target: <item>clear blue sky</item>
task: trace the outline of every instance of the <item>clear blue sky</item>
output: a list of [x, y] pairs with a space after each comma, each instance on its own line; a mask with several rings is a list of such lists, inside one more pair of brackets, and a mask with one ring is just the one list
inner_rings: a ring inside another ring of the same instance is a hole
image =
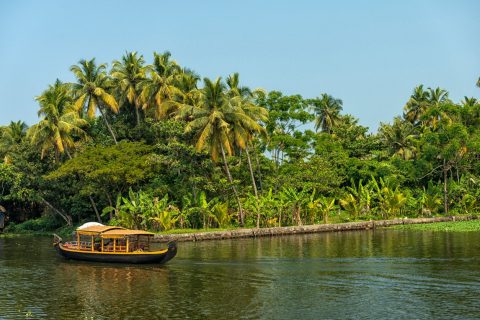
[[465, 95], [480, 97], [480, 89], [474, 86], [480, 74], [480, 1], [440, 1], [436, 0], [394, 1], [266, 1], [67, 1], [0, 1], [0, 126], [14, 120], [23, 120], [31, 125], [37, 121], [37, 105], [34, 98], [58, 78], [64, 81], [74, 81], [68, 68], [83, 58], [95, 57], [99, 63], [119, 59], [126, 50], [140, 51], [150, 63], [153, 51], [170, 51], [177, 62], [211, 78], [239, 71], [242, 83], [253, 88], [260, 87], [270, 90], [279, 90], [287, 94], [299, 93], [305, 97], [314, 97], [326, 92], [344, 100], [344, 111], [360, 118], [361, 123], [375, 130], [380, 122], [387, 122], [402, 112], [402, 108], [416, 84], [447, 89], [454, 100], [461, 100]]

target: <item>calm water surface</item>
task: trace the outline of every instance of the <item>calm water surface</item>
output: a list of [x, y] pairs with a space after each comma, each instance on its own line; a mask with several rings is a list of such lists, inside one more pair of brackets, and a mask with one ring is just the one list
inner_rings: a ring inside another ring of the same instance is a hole
[[64, 260], [56, 255], [49, 238], [20, 238], [0, 239], [0, 319], [160, 319], [325, 319], [422, 318], [469, 319], [480, 318], [480, 233], [438, 233], [411, 231], [378, 230], [368, 231], [304, 235], [270, 238], [215, 241], [195, 243], [180, 243], [177, 257], [164, 266], [136, 266], [86, 263]]

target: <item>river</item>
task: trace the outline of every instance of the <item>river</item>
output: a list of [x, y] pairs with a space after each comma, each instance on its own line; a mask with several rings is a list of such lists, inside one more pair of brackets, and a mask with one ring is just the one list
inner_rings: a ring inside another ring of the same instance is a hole
[[146, 265], [118, 265], [69, 261], [56, 255], [50, 238], [32, 237], [0, 238], [0, 319], [232, 319], [341, 319], [480, 318], [480, 234], [387, 230], [377, 230], [288, 236], [268, 238], [179, 243], [177, 257], [164, 266]]

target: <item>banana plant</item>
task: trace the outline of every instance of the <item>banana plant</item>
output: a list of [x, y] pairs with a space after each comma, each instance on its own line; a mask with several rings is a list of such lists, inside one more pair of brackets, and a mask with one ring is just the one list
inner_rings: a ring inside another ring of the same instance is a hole
[[216, 197], [208, 201], [205, 192], [201, 191], [198, 195], [197, 198], [184, 196], [182, 209], [183, 213], [188, 219], [191, 225], [195, 226], [195, 221], [201, 220], [197, 225], [201, 223], [204, 229], [210, 227], [211, 221], [214, 220], [212, 210], [215, 204], [219, 203], [219, 199]]
[[477, 211], [480, 203], [479, 202], [480, 193], [476, 195], [466, 194], [464, 194], [460, 202], [460, 205], [465, 213], [469, 214], [473, 212]]
[[145, 197], [139, 195], [140, 192], [136, 193], [129, 189], [128, 197], [124, 197], [120, 195], [116, 198], [116, 207], [108, 206], [102, 210], [102, 215], [105, 215], [113, 211], [115, 214], [115, 221], [112, 222], [118, 224], [127, 228], [140, 228], [141, 224], [146, 227], [143, 221], [144, 203]]
[[284, 199], [273, 194], [272, 188], [270, 188], [268, 192], [261, 195], [260, 200], [261, 215], [264, 220], [264, 225], [268, 227], [272, 227], [281, 226], [282, 213], [284, 209], [285, 205]]
[[321, 213], [323, 218], [323, 222], [328, 225], [328, 219], [331, 212], [337, 209], [338, 209], [338, 207], [335, 203], [335, 198], [322, 197], [317, 200], [319, 200], [319, 204], [320, 212]]
[[220, 228], [224, 228], [230, 225], [232, 219], [234, 215], [235, 214], [230, 214], [228, 208], [228, 203], [217, 203], [212, 207], [210, 215]]
[[367, 214], [371, 211], [372, 193], [372, 188], [371, 184], [367, 183], [368, 184], [363, 185], [363, 180], [359, 180], [358, 187], [355, 183], [353, 179], [351, 179], [351, 186], [347, 187], [347, 190], [356, 198], [358, 203], [360, 207], [360, 214]]
[[159, 225], [161, 230], [166, 231], [173, 229], [175, 225], [179, 219], [179, 209], [169, 203], [168, 195], [166, 195], [161, 199], [155, 197], [152, 202], [151, 202], [147, 211], [149, 221], [153, 221]]
[[317, 214], [320, 210], [321, 203], [321, 199], [317, 198], [316, 197], [316, 189], [314, 189], [310, 195], [308, 197], [306, 201], [306, 206], [308, 214], [308, 218], [309, 218], [311, 224], [314, 224], [316, 220]]
[[400, 191], [399, 186], [394, 186], [391, 181], [386, 181], [381, 178], [379, 178], [380, 184], [374, 179], [371, 180], [377, 192], [376, 196], [379, 201], [379, 205], [384, 218], [387, 218], [393, 215], [400, 213], [402, 208], [406, 205], [408, 199], [406, 195]]
[[106, 215], [112, 212], [114, 213], [114, 219], [110, 222], [127, 228], [144, 229], [157, 229], [156, 224], [163, 230], [168, 230], [174, 227], [177, 220], [179, 210], [169, 204], [168, 194], [161, 199], [155, 198], [149, 194], [142, 191], [135, 192], [129, 188], [128, 197], [124, 197], [120, 195], [117, 197], [115, 207], [109, 206], [102, 210], [102, 215]]
[[179, 218], [178, 217], [179, 209], [171, 205], [166, 208], [162, 210], [156, 212], [155, 216], [151, 218], [154, 221], [159, 224], [161, 230], [166, 231], [173, 229]]
[[420, 195], [421, 213], [423, 215], [431, 215], [437, 212], [442, 203], [442, 198], [438, 192], [436, 191], [432, 181], [430, 180], [428, 183], [427, 188], [424, 187], [421, 196]]
[[306, 193], [306, 189], [301, 189], [303, 190], [299, 192], [294, 188], [286, 188], [284, 187], [282, 191], [283, 194], [288, 201], [291, 207], [292, 211], [292, 222], [296, 222], [298, 226], [302, 226], [303, 224], [301, 217], [301, 210], [305, 197]]
[[352, 216], [356, 219], [359, 215], [361, 211], [361, 206], [358, 200], [355, 196], [350, 193], [348, 193], [345, 197], [339, 200], [340, 205]]

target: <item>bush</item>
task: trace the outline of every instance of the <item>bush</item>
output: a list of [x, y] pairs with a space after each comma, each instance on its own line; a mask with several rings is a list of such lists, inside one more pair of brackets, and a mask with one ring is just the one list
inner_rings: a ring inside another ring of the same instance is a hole
[[28, 220], [22, 223], [18, 224], [10, 223], [4, 231], [11, 233], [24, 233], [39, 232], [43, 232], [52, 231], [57, 229], [63, 225], [57, 221], [54, 217], [50, 216], [45, 216], [36, 219]]

